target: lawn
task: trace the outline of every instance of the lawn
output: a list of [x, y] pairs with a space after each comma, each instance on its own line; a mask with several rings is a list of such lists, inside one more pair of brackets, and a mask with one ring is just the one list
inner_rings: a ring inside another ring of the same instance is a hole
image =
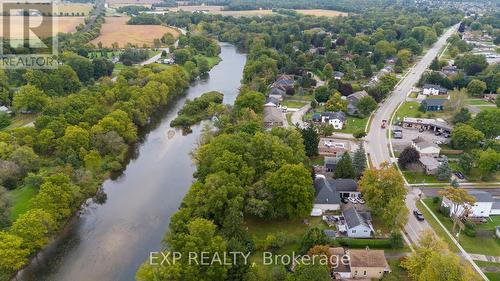
[[402, 171], [404, 176], [408, 182], [408, 183], [412, 184], [417, 183], [446, 183], [449, 181], [440, 181], [435, 178], [435, 176], [425, 174], [421, 172], [409, 171]]
[[28, 186], [26, 187], [20, 188], [13, 190], [8, 193], [11, 200], [12, 200], [12, 204], [10, 216], [13, 222], [17, 217], [25, 212], [29, 209], [29, 203], [30, 199], [34, 197], [37, 193], [36, 187]]
[[311, 165], [316, 165], [323, 166], [324, 164], [324, 156], [313, 156], [315, 157], [311, 157], [310, 160]]
[[282, 102], [282, 106], [287, 106], [289, 108], [300, 108], [306, 105], [308, 103], [296, 101], [290, 100], [286, 100]]
[[486, 101], [483, 99], [482, 99], [471, 98], [466, 100], [466, 104], [471, 105], [494, 105], [493, 103]]
[[[500, 252], [500, 239], [494, 238], [493, 235], [490, 237], [470, 237], [462, 233], [459, 238], [459, 242], [466, 251], [470, 253], [479, 254], [498, 256]], [[437, 203], [433, 203], [432, 199], [424, 199], [424, 201], [439, 219], [451, 233], [453, 223], [449, 218], [435, 211], [437, 207]]]
[[209, 66], [210, 69], [214, 67], [216, 65], [221, 61], [221, 58], [217, 56], [213, 57], [210, 57], [202, 55], [201, 56], [200, 54], [195, 56], [196, 59], [203, 57], [206, 59], [207, 59]]
[[293, 125], [292, 122], [291, 118], [292, 114], [293, 113], [287, 113], [286, 116], [287, 121], [289, 125]]
[[11, 124], [5, 128], [3, 129], [10, 129], [22, 127], [32, 122], [37, 118], [36, 114], [16, 114], [11, 120]]
[[345, 128], [341, 130], [336, 130], [336, 132], [349, 133], [353, 133], [357, 131], [364, 130], [368, 121], [368, 117], [362, 118], [353, 117], [349, 116], [350, 117], [347, 117]]
[[423, 115], [423, 113], [418, 110], [420, 106], [421, 105], [417, 102], [404, 102], [399, 108], [396, 113], [395, 115], [395, 119], [393, 120], [400, 120], [402, 121], [404, 117], [417, 117], [421, 115]]

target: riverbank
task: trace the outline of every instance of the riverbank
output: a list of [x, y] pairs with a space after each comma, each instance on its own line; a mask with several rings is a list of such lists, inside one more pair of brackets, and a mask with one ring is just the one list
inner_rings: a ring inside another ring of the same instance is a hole
[[133, 147], [130, 161], [122, 174], [115, 179], [109, 179], [104, 182], [102, 188], [107, 198], [103, 205], [93, 201], [83, 209], [81, 215], [70, 223], [55, 247], [42, 252], [36, 262], [17, 275], [19, 280], [132, 280], [138, 267], [147, 257], [150, 251], [160, 250], [163, 234], [168, 226], [170, 217], [178, 208], [186, 192], [193, 180], [192, 176], [194, 169], [189, 153], [196, 147], [202, 127], [198, 125], [193, 126], [193, 133], [183, 136], [180, 129], [172, 129], [169, 124], [174, 118], [186, 99], [192, 99], [205, 92], [215, 90], [224, 93], [224, 103], [233, 104], [239, 88], [246, 57], [236, 51], [233, 45], [221, 44], [221, 62], [210, 71], [208, 78], [196, 80], [187, 91], [186, 95], [174, 102], [152, 122], [149, 132], [142, 137], [137, 145]]

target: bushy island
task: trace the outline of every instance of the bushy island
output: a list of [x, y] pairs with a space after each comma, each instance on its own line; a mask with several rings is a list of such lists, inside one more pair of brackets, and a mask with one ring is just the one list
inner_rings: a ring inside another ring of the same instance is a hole
[[223, 94], [219, 92], [215, 91], [211, 91], [203, 94], [199, 97], [195, 98], [192, 101], [188, 99], [182, 109], [178, 112], [178, 116], [173, 120], [171, 121], [170, 126], [175, 127], [181, 127], [188, 130], [190, 126], [195, 124], [203, 120], [215, 115], [220, 112], [225, 108], [222, 104], [223, 100]]

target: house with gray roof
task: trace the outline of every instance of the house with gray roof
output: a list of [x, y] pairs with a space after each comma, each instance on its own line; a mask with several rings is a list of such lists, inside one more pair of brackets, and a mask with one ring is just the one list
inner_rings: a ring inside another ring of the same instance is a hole
[[444, 110], [446, 102], [448, 101], [448, 98], [427, 98], [421, 102], [421, 107], [425, 112], [430, 111], [440, 111]]
[[372, 236], [374, 232], [373, 227], [371, 223], [371, 214], [368, 212], [358, 212], [353, 206], [343, 211], [343, 214], [347, 228], [347, 236], [353, 238], [368, 238]]
[[279, 108], [271, 106], [265, 106], [264, 109], [263, 113], [264, 117], [263, 116], [264, 126], [267, 128], [278, 127], [282, 127], [284, 124], [284, 119], [282, 111]]
[[[476, 202], [471, 206], [466, 207], [469, 217], [479, 217], [483, 218], [488, 217], [491, 215], [500, 215], [500, 205], [497, 199], [496, 201], [489, 192], [477, 190], [467, 190], [468, 194], [474, 197]], [[454, 203], [447, 198], [443, 196], [442, 205], [451, 209], [455, 209]], [[466, 210], [462, 206], [458, 206], [457, 211], [459, 215], [463, 214]]]
[[315, 194], [315, 198], [314, 202], [313, 209], [321, 209], [323, 212], [328, 211], [334, 211], [340, 209], [340, 198], [338, 193], [334, 186], [330, 185], [326, 178], [322, 175], [317, 175], [314, 181]]
[[359, 113], [358, 108], [357, 110], [357, 105], [361, 99], [368, 96], [368, 94], [367, 92], [363, 90], [364, 91], [359, 91], [351, 94], [347, 96], [348, 103], [347, 112], [350, 115], [358, 115]]

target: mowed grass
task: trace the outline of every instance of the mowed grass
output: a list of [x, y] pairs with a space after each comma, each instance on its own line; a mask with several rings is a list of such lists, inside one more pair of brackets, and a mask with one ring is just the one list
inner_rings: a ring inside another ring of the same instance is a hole
[[341, 130], [336, 130], [336, 132], [349, 133], [351, 134], [357, 131], [364, 130], [368, 121], [368, 117], [364, 118], [360, 118], [348, 116], [347, 118], [345, 127]]
[[416, 183], [448, 183], [448, 181], [440, 181], [435, 178], [435, 176], [424, 174], [426, 173], [411, 171], [403, 171], [403, 174], [408, 182], [411, 184]]
[[[470, 237], [461, 232], [458, 240], [461, 245], [467, 252], [475, 254], [482, 254], [486, 255], [499, 256], [500, 250], [500, 239], [495, 238], [493, 232], [491, 237]], [[441, 222], [447, 229], [451, 233], [453, 226], [453, 224], [450, 218], [446, 217], [442, 214], [435, 211], [438, 206], [433, 200], [428, 198], [423, 200], [427, 205], [434, 213], [438, 217]]]
[[29, 124], [35, 120], [37, 116], [34, 114], [16, 114], [11, 120], [11, 124], [5, 128], [3, 129], [12, 129], [21, 127], [25, 126]]
[[466, 104], [471, 105], [493, 105], [495, 104], [487, 101], [486, 101], [483, 99], [482, 99], [471, 98], [466, 100]]
[[96, 46], [100, 41], [104, 47], [111, 47], [112, 44], [116, 42], [119, 47], [124, 47], [128, 44], [132, 44], [141, 47], [145, 45], [150, 47], [153, 46], [153, 41], [160, 38], [167, 33], [171, 33], [176, 38], [180, 35], [179, 31], [170, 27], [158, 25], [128, 25], [126, 24], [130, 17], [106, 17], [103, 25], [101, 29], [101, 35], [90, 42]]
[[423, 113], [418, 110], [420, 105], [418, 102], [404, 102], [397, 111], [395, 115], [395, 119], [393, 120], [400, 120], [402, 121], [404, 117], [416, 117], [420, 114], [422, 114]]
[[20, 215], [26, 212], [29, 208], [29, 203], [31, 199], [37, 194], [36, 188], [31, 186], [27, 186], [25, 187], [19, 188], [8, 192], [10, 198], [12, 203], [12, 206], [10, 210], [10, 216], [12, 222]]
[[306, 105], [308, 103], [296, 101], [290, 100], [286, 100], [282, 102], [282, 106], [287, 106], [289, 108], [300, 108]]

